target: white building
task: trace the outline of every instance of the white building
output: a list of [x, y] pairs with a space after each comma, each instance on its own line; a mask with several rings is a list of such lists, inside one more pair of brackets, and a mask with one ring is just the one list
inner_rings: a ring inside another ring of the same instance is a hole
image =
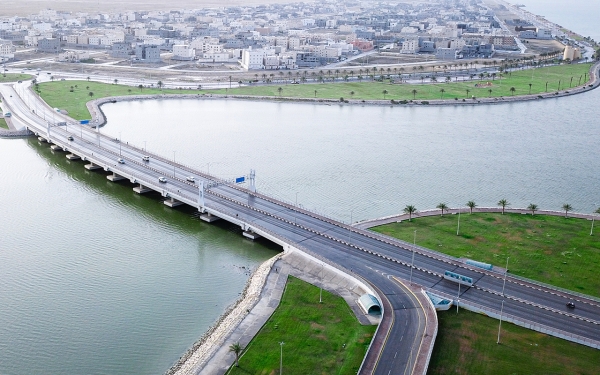
[[172, 59], [174, 60], [183, 61], [190, 61], [194, 59], [195, 57], [195, 50], [188, 45], [174, 45], [173, 48], [173, 55]]
[[418, 52], [419, 50], [419, 45], [418, 40], [414, 39], [410, 39], [403, 42], [401, 48], [400, 53], [407, 54], [414, 54]]
[[253, 70], [264, 69], [264, 57], [267, 56], [267, 51], [263, 49], [247, 49], [242, 52], [242, 56], [241, 65], [243, 69], [249, 70]]
[[4, 62], [14, 58], [14, 49], [13, 45], [11, 41], [0, 40], [0, 61]]

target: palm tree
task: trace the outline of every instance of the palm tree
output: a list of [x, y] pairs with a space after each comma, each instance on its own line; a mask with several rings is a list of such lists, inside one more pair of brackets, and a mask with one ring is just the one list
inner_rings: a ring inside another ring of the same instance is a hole
[[443, 95], [445, 91], [445, 90], [443, 87], [441, 90], [440, 88], [441, 95], [440, 99], [443, 99]]
[[516, 91], [515, 87], [512, 87], [510, 88], [511, 96], [514, 95], [515, 90]]
[[489, 95], [490, 98], [493, 90], [492, 89], [488, 89]]
[[162, 81], [158, 81], [157, 84], [157, 85], [159, 88], [160, 90], [162, 88], [163, 84], [163, 82]]
[[91, 78], [89, 76], [86, 78], [88, 82], [89, 82]]
[[568, 216], [568, 212], [573, 210], [573, 207], [569, 204], [563, 204], [562, 208], [565, 212], [565, 218], [569, 217]]
[[113, 82], [115, 83], [113, 84], [117, 84], [118, 83], [118, 79], [115, 78]]
[[239, 342], [237, 342], [235, 343], [230, 345], [229, 348], [229, 352], [233, 352], [235, 354], [236, 360], [235, 366], [238, 367], [239, 367], [239, 359], [240, 355], [244, 348], [243, 348]]
[[532, 83], [527, 84], [529, 85], [529, 96], [531, 94], [532, 84]]
[[350, 93], [351, 97], [353, 97], [355, 93], [356, 92], [352, 91]]
[[317, 90], [314, 90], [314, 96], [316, 99], [317, 94]]
[[412, 205], [407, 205], [403, 210], [405, 214], [409, 214], [409, 220], [410, 222], [412, 218], [412, 214], [416, 213], [417, 211], [416, 207]]
[[385, 97], [387, 93], [388, 95], [388, 90], [383, 90], [382, 92], [384, 100], [385, 100]]
[[278, 89], [277, 89], [279, 93], [280, 98], [283, 90], [283, 88], [282, 87], [278, 87]]
[[90, 98], [94, 96], [94, 93], [93, 92], [89, 92], [89, 94], [87, 94], [91, 97]]
[[473, 201], [468, 201], [466, 204], [468, 208], [469, 206], [470, 212], [471, 215], [472, 213], [474, 208], [477, 206], [475, 202]]
[[470, 91], [469, 89], [466, 89], [466, 94], [467, 98], [468, 98]]
[[502, 215], [504, 214], [505, 210], [506, 207], [510, 205], [510, 203], [505, 199], [501, 199], [497, 204], [497, 205], [502, 207]]
[[416, 94], [419, 92], [415, 89], [413, 89], [412, 92], [413, 95], [413, 99], [416, 99]]
[[441, 202], [443, 203], [440, 203], [435, 207], [441, 210], [441, 216], [443, 216], [444, 212], [444, 210], [448, 211], [448, 207], [445, 203]]
[[532, 203], [526, 208], [532, 212], [532, 216], [533, 216], [535, 212], [538, 208], [539, 207], [535, 204]]
[[54, 81], [55, 78], [56, 77], [52, 76], [50, 77], [51, 81]]

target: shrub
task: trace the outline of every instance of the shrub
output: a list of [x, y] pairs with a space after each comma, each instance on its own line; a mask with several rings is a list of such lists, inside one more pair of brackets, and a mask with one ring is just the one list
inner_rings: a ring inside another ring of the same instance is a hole
[[341, 96], [339, 100], [341, 101], [339, 102], [344, 102], [344, 98], [342, 97]]
[[422, 101], [421, 104], [426, 105], [430, 104], [429, 103], [429, 101]]
[[396, 104], [396, 101], [392, 99], [391, 98], [391, 102], [390, 100], [391, 104]]
[[458, 98], [457, 97], [453, 98], [456, 100], [454, 101], [458, 101]]

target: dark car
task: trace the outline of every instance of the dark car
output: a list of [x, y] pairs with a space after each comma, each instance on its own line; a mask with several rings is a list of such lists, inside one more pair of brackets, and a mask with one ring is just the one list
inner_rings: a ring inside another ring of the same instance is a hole
[[566, 302], [566, 306], [569, 308], [573, 309], [575, 308], [575, 304], [571, 301], [567, 303]]

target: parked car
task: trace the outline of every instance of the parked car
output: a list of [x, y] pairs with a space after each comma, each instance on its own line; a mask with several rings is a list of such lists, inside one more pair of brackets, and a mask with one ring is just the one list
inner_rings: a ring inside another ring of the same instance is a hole
[[168, 180], [164, 177], [162, 176], [158, 178], [158, 181], [162, 183], [166, 183], [167, 181]]
[[122, 164], [126, 164], [125, 163], [124, 159], [120, 158], [116, 161], [118, 161], [118, 163]]

